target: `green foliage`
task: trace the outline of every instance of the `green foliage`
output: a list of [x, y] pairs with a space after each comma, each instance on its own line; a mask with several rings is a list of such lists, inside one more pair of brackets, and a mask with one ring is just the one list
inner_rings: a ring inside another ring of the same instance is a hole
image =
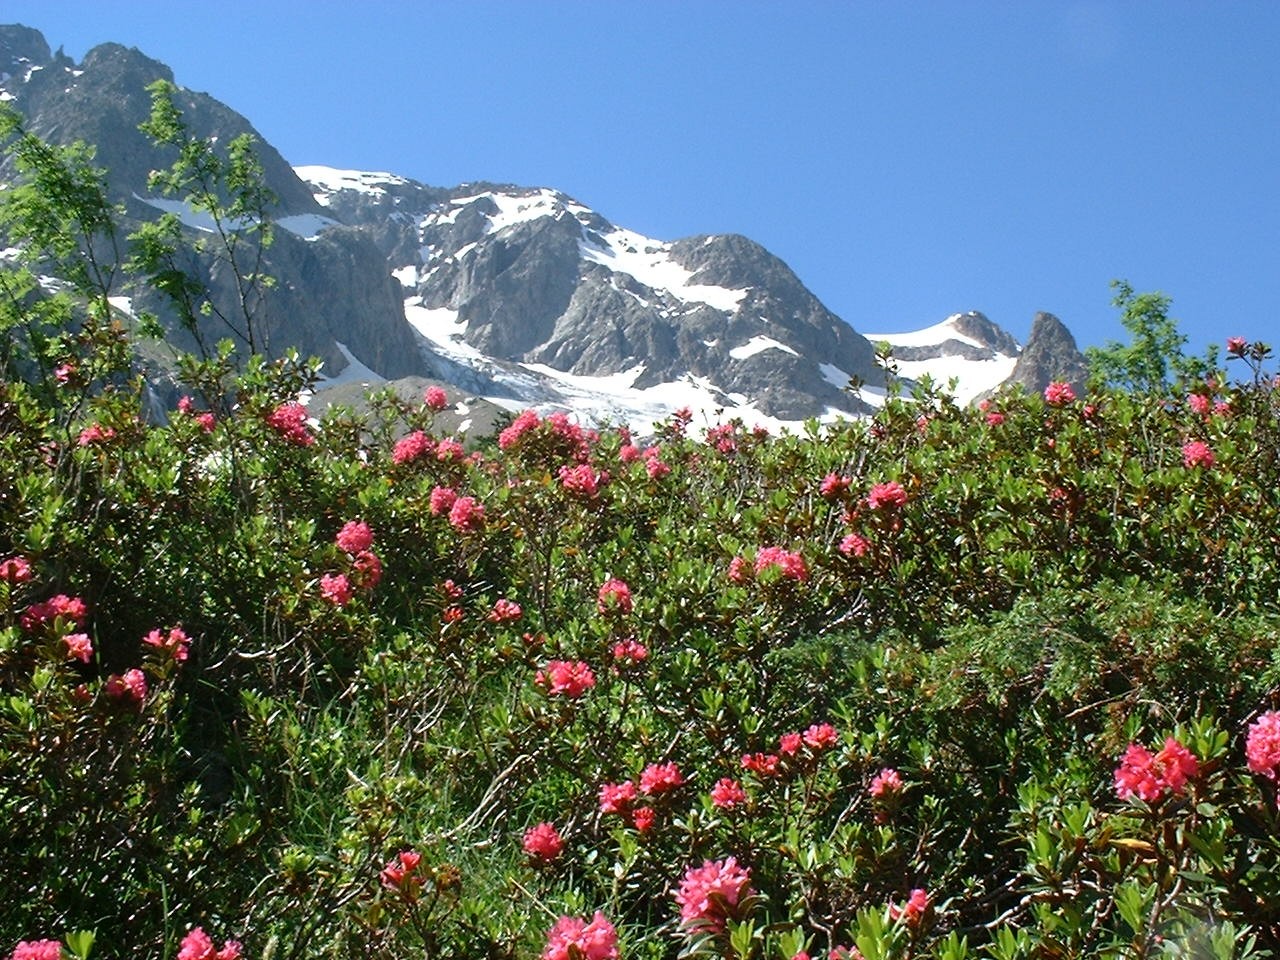
[[1168, 313], [1173, 300], [1162, 293], [1137, 294], [1125, 280], [1114, 280], [1111, 287], [1117, 292], [1111, 303], [1122, 310], [1121, 322], [1133, 337], [1128, 345], [1110, 341], [1103, 347], [1088, 347], [1085, 352], [1091, 381], [1101, 388], [1123, 390], [1158, 396], [1180, 384], [1187, 385], [1206, 378], [1217, 366], [1217, 348], [1210, 348], [1203, 359], [1186, 356], [1183, 351], [1187, 338], [1178, 332], [1177, 323]]
[[[801, 952], [872, 958], [1270, 956], [1280, 945], [1280, 836], [1274, 767], [1245, 738], [1278, 707], [1280, 404], [1256, 350], [1252, 383], [1201, 382], [1205, 403], [1171, 402], [1163, 376], [1153, 392], [1102, 389], [1064, 405], [1009, 391], [970, 411], [931, 386], [890, 398], [876, 417], [807, 437], [766, 437], [729, 422], [695, 438], [679, 415], [658, 426], [647, 455], [623, 430], [586, 431], [564, 418], [521, 414], [475, 456], [436, 429], [432, 407], [377, 396], [368, 423], [337, 412], [315, 427], [295, 401], [316, 371], [296, 356], [236, 358], [231, 342], [180, 361], [179, 374], [199, 399], [148, 423], [131, 331], [91, 320], [97, 280], [60, 298], [39, 296], [28, 271], [3, 271], [11, 329], [46, 331], [0, 383], [0, 812], [0, 946], [63, 936], [72, 955], [173, 957], [195, 926], [255, 957], [533, 957], [559, 917], [609, 924], [625, 957], [716, 956], [787, 960]], [[164, 179], [228, 222], [265, 223], [250, 164], [189, 142], [168, 89], [158, 88], [151, 133], [181, 155]], [[74, 256], [83, 221], [64, 196], [46, 218], [39, 203], [7, 208], [7, 226], [35, 249], [39, 222], [57, 227], [41, 248]], [[172, 223], [134, 240], [156, 252], [152, 282], [193, 306], [209, 294], [166, 259], [180, 237]], [[85, 153], [38, 155], [74, 167]]]

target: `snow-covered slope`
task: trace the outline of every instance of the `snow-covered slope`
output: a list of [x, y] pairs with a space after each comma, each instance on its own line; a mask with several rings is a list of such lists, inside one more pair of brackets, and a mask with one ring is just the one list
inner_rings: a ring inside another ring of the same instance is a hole
[[956, 313], [941, 322], [919, 330], [901, 333], [865, 334], [872, 343], [887, 342], [891, 345], [893, 361], [900, 377], [916, 382], [927, 376], [936, 384], [949, 390], [958, 402], [963, 404], [995, 389], [1013, 374], [1022, 347], [978, 312]]

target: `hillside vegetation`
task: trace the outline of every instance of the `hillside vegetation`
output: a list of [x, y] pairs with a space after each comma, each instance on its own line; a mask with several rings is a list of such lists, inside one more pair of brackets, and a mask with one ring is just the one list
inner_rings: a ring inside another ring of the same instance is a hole
[[[1279, 717], [1280, 405], [1264, 345], [1228, 340], [1226, 369], [1143, 390], [1008, 392], [966, 409], [931, 388], [892, 397], [874, 418], [781, 438], [673, 414], [650, 439], [525, 412], [481, 450], [432, 429], [452, 399], [436, 387], [415, 404], [384, 394], [364, 420], [333, 410], [317, 425], [296, 399], [314, 377], [307, 363], [238, 354], [229, 343], [171, 361], [179, 403], [163, 410], [141, 364], [162, 350], [153, 318], [122, 318], [109, 299], [122, 272], [166, 291], [193, 329], [207, 315], [199, 286], [181, 273], [177, 225], [117, 239], [88, 151], [47, 148], [5, 113], [4, 138], [26, 181], [4, 192], [0, 222], [28, 265], [0, 269], [0, 323], [6, 331], [0, 399], [0, 948], [15, 958], [535, 957], [566, 960], [714, 955], [737, 960], [1263, 956], [1280, 948]], [[180, 125], [156, 129], [183, 148], [169, 185], [191, 192], [182, 163], [210, 177], [196, 201], [229, 218], [227, 269], [244, 271], [246, 297], [218, 314], [252, 334], [252, 243], [269, 241], [269, 221], [247, 219], [255, 202], [250, 155], [185, 141]]]

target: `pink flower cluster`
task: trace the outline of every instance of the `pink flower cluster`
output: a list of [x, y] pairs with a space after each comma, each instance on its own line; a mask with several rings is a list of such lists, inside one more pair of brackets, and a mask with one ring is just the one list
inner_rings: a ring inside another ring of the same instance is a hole
[[420, 458], [430, 455], [434, 450], [435, 445], [433, 439], [422, 431], [418, 430], [410, 433], [397, 441], [393, 449], [392, 457], [393, 463], [400, 465], [412, 462]]
[[1114, 784], [1117, 795], [1121, 800], [1136, 797], [1147, 803], [1155, 802], [1167, 794], [1178, 794], [1184, 791], [1188, 782], [1199, 774], [1198, 759], [1175, 738], [1169, 736], [1161, 750], [1154, 754], [1141, 745], [1134, 743], [1129, 744], [1114, 774]]
[[539, 426], [541, 421], [537, 413], [530, 409], [526, 409], [517, 416], [510, 425], [500, 432], [498, 442], [500, 449], [505, 451], [516, 445], [525, 435]]
[[718, 780], [711, 789], [710, 795], [713, 805], [719, 808], [731, 808], [746, 802], [746, 794], [740, 783], [727, 776]]
[[87, 618], [87, 607], [84, 601], [77, 597], [70, 597], [64, 594], [58, 594], [44, 601], [31, 604], [21, 615], [20, 622], [24, 630], [31, 632], [62, 619], [70, 622], [79, 627], [83, 627]]
[[104, 443], [116, 437], [116, 431], [110, 427], [105, 427], [95, 423], [81, 431], [78, 438], [78, 443], [81, 447]]
[[334, 606], [342, 607], [350, 603], [354, 596], [354, 589], [348, 577], [343, 573], [333, 574], [327, 573], [321, 576], [319, 584], [322, 597]]
[[286, 441], [299, 446], [310, 446], [316, 441], [307, 422], [307, 409], [297, 402], [289, 402], [279, 406], [266, 417], [266, 424]]
[[144, 704], [148, 691], [146, 677], [140, 669], [133, 668], [120, 675], [112, 674], [106, 679], [103, 690], [106, 696], [110, 699], [125, 706], [140, 707]]
[[903, 782], [898, 771], [892, 768], [882, 768], [873, 778], [869, 787], [869, 794], [878, 800], [883, 800], [900, 794], [903, 788]]
[[826, 475], [821, 482], [819, 490], [821, 496], [828, 501], [833, 501], [845, 499], [852, 484], [852, 478], [840, 475], [833, 472]]
[[626, 661], [633, 664], [641, 662], [648, 658], [648, 649], [640, 641], [630, 638], [614, 643], [611, 649], [611, 655], [615, 661]]
[[56, 940], [45, 939], [36, 941], [21, 941], [16, 945], [10, 960], [62, 960], [62, 944]]
[[873, 485], [866, 498], [866, 504], [872, 510], [877, 510], [900, 507], [906, 503], [907, 499], [906, 491], [898, 481], [889, 481]]
[[170, 657], [177, 662], [185, 662], [188, 658], [190, 640], [180, 626], [175, 626], [165, 631], [154, 629], [144, 636], [142, 640], [143, 644], [150, 646]]
[[595, 685], [596, 679], [589, 665], [581, 661], [550, 660], [543, 669], [538, 670], [535, 676], [535, 684], [545, 689], [548, 696], [557, 696], [562, 695], [572, 699], [578, 698]]
[[483, 504], [471, 496], [461, 496], [456, 498], [449, 510], [449, 522], [454, 529], [461, 533], [475, 532], [483, 528], [485, 520], [485, 510]]
[[625, 815], [629, 810], [637, 795], [636, 785], [631, 781], [626, 781], [618, 784], [606, 783], [599, 788], [599, 808], [602, 813]]
[[541, 955], [541, 960], [617, 960], [618, 956], [616, 928], [598, 910], [590, 922], [581, 918], [569, 916], [561, 916], [549, 932], [546, 945]]
[[93, 648], [91, 640], [87, 634], [81, 633], [70, 633], [62, 638], [67, 652], [68, 659], [78, 659], [83, 663], [88, 664], [93, 654]]
[[1274, 781], [1280, 778], [1280, 712], [1271, 711], [1263, 714], [1247, 728], [1246, 747], [1247, 766], [1249, 770]]
[[749, 885], [750, 871], [738, 865], [735, 857], [731, 856], [721, 861], [706, 860], [702, 866], [687, 871], [675, 896], [679, 906], [682, 924], [692, 930], [707, 928], [720, 932], [725, 929], [726, 920], [738, 918], [740, 904], [753, 893]]
[[597, 498], [601, 488], [608, 480], [607, 474], [597, 472], [588, 464], [579, 464], [575, 466], [560, 466], [558, 476], [562, 487], [570, 494], [585, 500], [593, 500]]
[[440, 411], [444, 409], [448, 406], [448, 399], [446, 391], [442, 388], [438, 386], [429, 386], [424, 393], [424, 402], [428, 408], [434, 411]]
[[546, 822], [542, 822], [524, 832], [522, 844], [523, 850], [532, 857], [544, 863], [552, 861], [558, 857], [563, 850], [564, 842], [553, 824]]
[[505, 623], [517, 621], [521, 618], [523, 612], [521, 606], [514, 601], [505, 598], [501, 598], [495, 602], [494, 606], [486, 618], [489, 622], [498, 623]]
[[771, 569], [777, 570], [781, 578], [804, 582], [809, 578], [809, 572], [801, 553], [774, 546], [767, 546], [759, 549], [756, 554], [754, 565], [754, 572], [757, 576]]
[[1062, 406], [1074, 402], [1076, 398], [1074, 390], [1069, 383], [1061, 381], [1055, 381], [1048, 384], [1044, 391], [1044, 400], [1051, 406]]
[[630, 588], [624, 581], [614, 578], [610, 578], [599, 588], [597, 600], [597, 610], [602, 616], [631, 614], [633, 607], [633, 600]]
[[191, 929], [181, 941], [176, 960], [238, 960], [243, 948], [239, 942], [232, 940], [225, 941], [221, 949], [215, 950], [213, 942], [200, 926]]
[[1238, 357], [1243, 356], [1248, 348], [1248, 342], [1246, 338], [1242, 336], [1233, 336], [1226, 339], [1226, 346], [1228, 353]]
[[1212, 449], [1202, 441], [1194, 440], [1183, 443], [1182, 450], [1184, 466], [1189, 469], [1199, 467], [1207, 469], [1213, 466], [1215, 459]]
[[30, 562], [23, 556], [13, 556], [0, 562], [0, 580], [11, 585], [30, 582], [34, 576]]
[[646, 766], [641, 774], [639, 785], [641, 792], [647, 795], [655, 796], [674, 790], [685, 782], [684, 778], [677, 764], [673, 762], [666, 763], [652, 763]]
[[871, 544], [867, 538], [857, 533], [850, 533], [843, 538], [839, 546], [840, 552], [847, 556], [861, 558], [869, 552]]

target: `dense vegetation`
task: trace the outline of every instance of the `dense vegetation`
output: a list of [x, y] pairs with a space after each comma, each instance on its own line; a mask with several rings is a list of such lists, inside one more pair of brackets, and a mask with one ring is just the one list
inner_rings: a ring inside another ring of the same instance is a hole
[[[966, 410], [930, 388], [892, 398], [872, 420], [776, 438], [731, 423], [702, 429], [677, 412], [648, 440], [526, 413], [478, 451], [431, 431], [443, 390], [409, 406], [385, 394], [365, 419], [337, 411], [317, 425], [295, 401], [312, 372], [294, 359], [239, 358], [230, 345], [175, 361], [172, 377], [188, 397], [161, 412], [139, 366], [155, 347], [111, 309], [110, 212], [86, 153], [42, 147], [10, 116], [3, 132], [28, 184], [9, 191], [0, 219], [31, 265], [69, 278], [55, 294], [24, 266], [0, 271], [6, 349], [0, 395], [0, 878], [0, 948], [17, 957], [440, 957], [653, 958], [706, 953], [733, 958], [899, 957], [1259, 956], [1280, 948], [1279, 719], [1280, 406], [1263, 345], [1229, 341], [1227, 369], [1142, 390], [1007, 392]], [[132, 274], [173, 293], [193, 328], [203, 315], [199, 288], [174, 270], [177, 227], [165, 224], [132, 240]], [[239, 185], [176, 126], [165, 131], [213, 180], [198, 202], [218, 208]]]

